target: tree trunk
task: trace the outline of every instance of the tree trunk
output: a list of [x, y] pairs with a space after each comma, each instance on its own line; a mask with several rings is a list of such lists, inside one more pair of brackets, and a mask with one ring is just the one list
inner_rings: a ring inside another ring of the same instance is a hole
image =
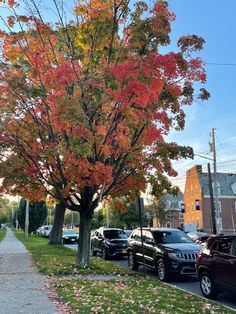
[[54, 245], [62, 245], [62, 231], [64, 220], [65, 213], [65, 209], [64, 205], [60, 204], [56, 204], [55, 214], [54, 218], [53, 227], [49, 237], [49, 244]]
[[90, 255], [90, 244], [91, 232], [91, 228], [92, 214], [87, 211], [82, 209], [80, 213], [80, 229], [79, 234], [80, 232], [78, 249], [77, 260], [77, 264], [84, 265], [82, 266], [87, 266], [89, 261]]

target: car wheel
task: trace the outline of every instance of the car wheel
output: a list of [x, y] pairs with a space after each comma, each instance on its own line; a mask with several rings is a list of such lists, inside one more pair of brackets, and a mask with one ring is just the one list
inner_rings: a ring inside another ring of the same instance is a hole
[[91, 254], [92, 256], [96, 256], [97, 252], [94, 250], [94, 246], [92, 243], [91, 248]]
[[106, 246], [102, 246], [101, 255], [103, 259], [108, 259], [108, 253], [106, 248], [104, 247]]
[[200, 288], [202, 293], [206, 298], [213, 299], [217, 296], [217, 289], [213, 279], [209, 273], [207, 272], [203, 272], [200, 276]]
[[162, 281], [167, 281], [169, 277], [168, 275], [168, 271], [167, 271], [165, 263], [163, 259], [159, 259], [156, 264], [156, 270], [158, 279]]
[[139, 264], [136, 262], [134, 253], [131, 251], [128, 253], [128, 265], [129, 269], [137, 271], [139, 267]]

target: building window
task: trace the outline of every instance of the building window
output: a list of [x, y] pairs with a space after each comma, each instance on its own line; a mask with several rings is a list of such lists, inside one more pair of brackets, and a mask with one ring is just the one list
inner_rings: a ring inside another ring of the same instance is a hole
[[167, 228], [171, 228], [171, 222], [167, 222], [166, 225]]
[[231, 186], [233, 193], [236, 194], [236, 183], [233, 183]]
[[[184, 214], [181, 212], [179, 212], [179, 219], [184, 219]], [[235, 201], [235, 205], [236, 207], [236, 203]]]

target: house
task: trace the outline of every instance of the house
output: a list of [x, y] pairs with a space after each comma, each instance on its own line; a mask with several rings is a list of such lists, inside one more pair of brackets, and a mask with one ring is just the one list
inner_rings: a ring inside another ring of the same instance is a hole
[[158, 227], [177, 228], [184, 229], [184, 216], [182, 212], [181, 211], [182, 205], [184, 201], [183, 196], [180, 192], [179, 194], [175, 196], [176, 195], [167, 194], [162, 197], [162, 199], [165, 203], [164, 214], [158, 220], [158, 213], [153, 219], [153, 227]]
[[[210, 197], [209, 180], [208, 173], [202, 172], [202, 165], [197, 165], [186, 171], [186, 179], [184, 195], [184, 203], [185, 207], [184, 220], [184, 224], [196, 224], [198, 229], [202, 229], [206, 232], [212, 232], [212, 217]], [[226, 173], [217, 173], [216, 176], [218, 200], [219, 202], [219, 217], [220, 232], [227, 234], [236, 233], [236, 174]], [[214, 174], [212, 174], [212, 182], [214, 182]], [[214, 192], [214, 183], [212, 183], [213, 189]]]

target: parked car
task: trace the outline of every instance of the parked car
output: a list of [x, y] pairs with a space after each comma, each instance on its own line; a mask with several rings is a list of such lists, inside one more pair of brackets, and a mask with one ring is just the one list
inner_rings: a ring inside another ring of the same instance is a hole
[[195, 231], [194, 232], [190, 232], [186, 234], [193, 240], [194, 241], [195, 241], [200, 237], [208, 236], [208, 237], [211, 235], [205, 232]]
[[79, 237], [79, 233], [74, 229], [64, 229], [62, 235], [63, 242], [64, 244], [67, 243], [78, 243]]
[[206, 245], [201, 252], [197, 255], [197, 259], [196, 268], [200, 284], [200, 288], [203, 295], [208, 298], [212, 298], [212, 299], [217, 297], [218, 292], [228, 290], [236, 293], [236, 236], [215, 235], [209, 238]]
[[49, 238], [49, 236], [53, 226], [51, 225], [45, 225], [42, 230], [42, 236], [48, 238]]
[[91, 251], [92, 255], [96, 255], [97, 253], [101, 253], [103, 259], [108, 259], [109, 257], [127, 255], [127, 249], [128, 243], [127, 241], [128, 237], [126, 233], [121, 229], [117, 228], [108, 228], [102, 227], [98, 229], [97, 229], [91, 239]]
[[133, 230], [124, 229], [124, 232], [127, 234], [128, 238], [131, 234]]
[[43, 231], [45, 226], [43, 225], [39, 227], [36, 231], [36, 235], [42, 236]]
[[177, 229], [163, 228], [142, 228], [143, 243], [143, 247], [142, 249], [141, 233], [141, 229], [139, 228], [133, 231], [128, 241], [128, 265], [130, 269], [138, 270], [139, 266], [145, 263], [149, 267], [156, 269], [158, 278], [162, 281], [166, 281], [174, 275], [189, 275], [196, 274], [195, 267], [196, 257], [197, 253], [201, 250], [201, 246], [196, 244], [182, 231]]

